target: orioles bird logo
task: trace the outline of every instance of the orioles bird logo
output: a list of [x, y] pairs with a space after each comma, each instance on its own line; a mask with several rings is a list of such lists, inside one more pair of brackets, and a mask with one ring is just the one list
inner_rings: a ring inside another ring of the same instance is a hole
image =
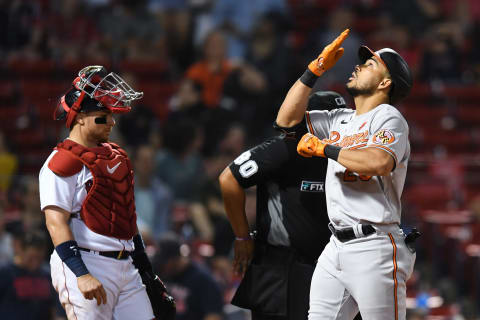
[[395, 139], [394, 135], [393, 134], [390, 130], [386, 129], [382, 129], [375, 134], [373, 138], [373, 142], [379, 144], [388, 144], [392, 143]]

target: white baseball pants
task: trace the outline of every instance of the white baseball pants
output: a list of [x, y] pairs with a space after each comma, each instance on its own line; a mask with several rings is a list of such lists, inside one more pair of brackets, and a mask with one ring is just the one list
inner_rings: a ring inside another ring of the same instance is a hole
[[118, 260], [98, 255], [93, 253], [81, 251], [82, 258], [90, 273], [102, 283], [107, 295], [107, 303], [97, 306], [96, 299], [90, 300], [85, 299], [79, 290], [77, 284], [77, 278], [69, 268], [65, 265], [54, 250], [51, 256], [50, 262], [51, 268], [52, 283], [54, 287], [59, 294], [60, 301], [65, 310], [69, 320], [128, 320], [132, 319], [145, 320], [154, 319], [152, 308], [148, 296], [144, 287], [137, 269], [133, 266], [131, 258], [124, 260]]
[[403, 231], [397, 226], [375, 226], [377, 233], [343, 243], [333, 235], [319, 258], [312, 280], [310, 292], [310, 299], [309, 320], [352, 320], [359, 310], [364, 320], [405, 320], [406, 314], [406, 282], [412, 273], [416, 255], [410, 252], [405, 244]]

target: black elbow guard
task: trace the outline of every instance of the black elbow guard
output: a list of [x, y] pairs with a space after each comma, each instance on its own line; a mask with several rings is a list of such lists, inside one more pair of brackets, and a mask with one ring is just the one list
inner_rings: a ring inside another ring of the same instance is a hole
[[291, 127], [283, 127], [277, 124], [276, 121], [273, 124], [273, 128], [281, 133], [291, 137], [302, 137], [307, 131], [305, 119], [302, 120], [302, 121], [295, 125]]

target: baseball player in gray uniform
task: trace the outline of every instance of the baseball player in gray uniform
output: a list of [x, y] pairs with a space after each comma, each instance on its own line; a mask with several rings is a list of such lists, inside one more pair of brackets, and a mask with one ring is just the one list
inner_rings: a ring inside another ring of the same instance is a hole
[[326, 178], [326, 198], [332, 236], [318, 260], [311, 284], [309, 319], [353, 319], [359, 310], [364, 320], [406, 319], [406, 282], [412, 272], [415, 259], [414, 249], [410, 242], [413, 236], [406, 238], [400, 226], [401, 212], [400, 199], [405, 180], [410, 152], [408, 137], [408, 124], [394, 105], [407, 96], [412, 86], [412, 78], [408, 65], [398, 53], [391, 49], [385, 48], [374, 52], [364, 45], [359, 48], [360, 65], [356, 66], [346, 85], [347, 90], [354, 99], [356, 110], [344, 109], [305, 112], [307, 98], [317, 78], [336, 63], [343, 53], [342, 42], [348, 35], [348, 29], [322, 51], [318, 58], [312, 61], [303, 75], [291, 88], [282, 105], [276, 120], [279, 126], [292, 127], [305, 117], [309, 132], [304, 135], [297, 146], [298, 153], [306, 157], [318, 156], [328, 158], [328, 168]]

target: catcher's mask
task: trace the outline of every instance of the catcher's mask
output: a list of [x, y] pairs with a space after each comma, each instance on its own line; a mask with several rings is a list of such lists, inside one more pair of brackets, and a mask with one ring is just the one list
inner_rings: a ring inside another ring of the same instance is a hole
[[65, 95], [61, 97], [54, 113], [54, 120], [61, 120], [66, 119], [66, 127], [71, 128], [76, 115], [80, 112], [88, 112], [102, 110], [108, 110], [114, 113], [125, 113], [131, 110], [131, 102], [142, 98], [144, 92], [137, 92], [130, 87], [120, 76], [113, 72], [107, 73], [106, 69], [102, 66], [88, 66], [79, 71], [78, 76], [72, 83], [72, 87]]

